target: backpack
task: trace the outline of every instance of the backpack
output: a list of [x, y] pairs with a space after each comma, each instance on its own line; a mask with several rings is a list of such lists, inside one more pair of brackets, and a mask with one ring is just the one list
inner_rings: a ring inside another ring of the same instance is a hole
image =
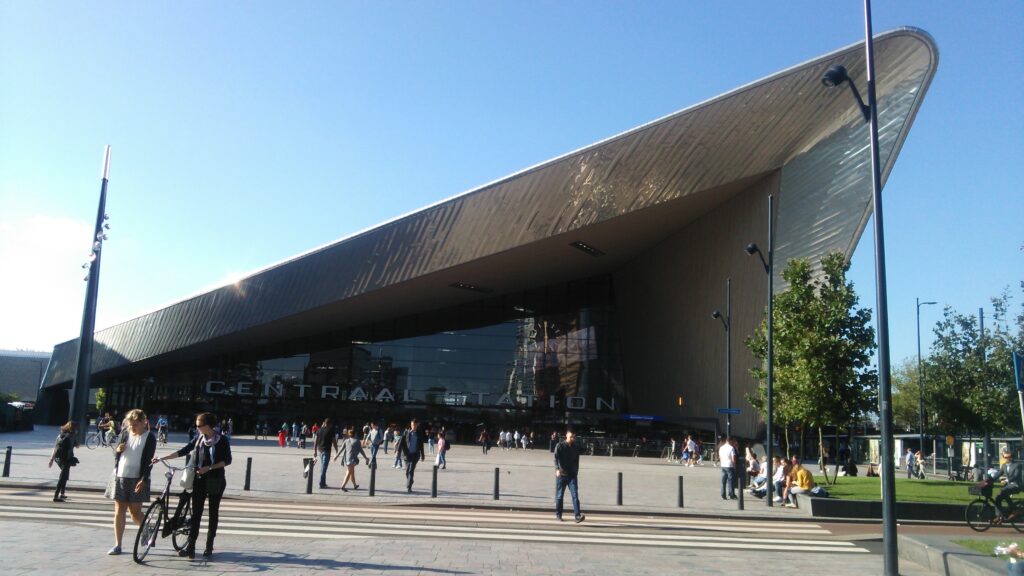
[[816, 486], [810, 490], [810, 495], [815, 497], [819, 497], [826, 498], [830, 496], [827, 491], [824, 487], [820, 486]]

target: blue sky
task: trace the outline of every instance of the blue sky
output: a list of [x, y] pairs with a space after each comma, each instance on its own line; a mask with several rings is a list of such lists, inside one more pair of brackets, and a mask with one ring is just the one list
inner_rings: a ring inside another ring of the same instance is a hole
[[[85, 286], [82, 269], [96, 208], [103, 145], [114, 146], [108, 204], [112, 228], [104, 253], [97, 326], [102, 327], [137, 316], [239, 276], [683, 108], [864, 38], [860, 2], [334, 2], [0, 2], [0, 259], [7, 269], [0, 287], [0, 349], [47, 349], [78, 334]], [[884, 194], [892, 355], [894, 361], [915, 354], [914, 297], [973, 313], [1009, 285], [1020, 303], [1019, 281], [1024, 278], [1021, 176], [1024, 130], [1020, 106], [1024, 85], [1024, 3], [1015, 0], [979, 3], [906, 1], [874, 3], [875, 32], [910, 24], [932, 33], [940, 49], [939, 70], [888, 183]], [[854, 255], [852, 274], [865, 306], [875, 307], [872, 237], [868, 231]], [[924, 346], [941, 311], [939, 306], [921, 309]]]

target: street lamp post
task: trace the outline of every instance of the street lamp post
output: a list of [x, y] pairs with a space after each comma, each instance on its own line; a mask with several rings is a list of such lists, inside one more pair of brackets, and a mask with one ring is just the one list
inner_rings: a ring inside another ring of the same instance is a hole
[[86, 433], [88, 429], [87, 411], [91, 372], [91, 363], [94, 339], [96, 310], [102, 246], [106, 237], [105, 230], [109, 228], [105, 208], [109, 171], [111, 149], [109, 145], [105, 148], [99, 204], [89, 260], [83, 267], [89, 269], [85, 279], [87, 286], [79, 343], [69, 420], [76, 423], [80, 441], [84, 443]]
[[[920, 449], [924, 455], [924, 432], [925, 424], [924, 401], [924, 385], [921, 355], [920, 320], [920, 310], [921, 306], [938, 304], [934, 301], [924, 302], [920, 302], [919, 298], [915, 298], [916, 306], [917, 342], [917, 352], [919, 395], [919, 435]], [[933, 458], [937, 455], [933, 454]]]
[[886, 273], [884, 239], [884, 226], [881, 193], [881, 170], [878, 131], [878, 110], [876, 95], [871, 7], [870, 0], [864, 0], [865, 44], [865, 55], [868, 103], [864, 104], [855, 86], [843, 66], [832, 66], [821, 79], [824, 86], [833, 87], [848, 83], [869, 126], [871, 161], [874, 246], [877, 308], [879, 387], [879, 401], [881, 456], [885, 464], [881, 471], [884, 560], [885, 575], [898, 576], [898, 551], [895, 508], [895, 482], [890, 370]]
[[[769, 193], [768, 200], [768, 248], [767, 261], [756, 243], [747, 244], [745, 250], [748, 255], [758, 254], [768, 277], [767, 340], [766, 432], [766, 476], [770, 487], [773, 476], [773, 284], [774, 276], [773, 259], [774, 247], [773, 224], [773, 196]], [[770, 492], [765, 499], [768, 507], [773, 507], [774, 499]]]
[[721, 320], [725, 329], [726, 343], [725, 391], [726, 409], [726, 436], [731, 437], [731, 345], [731, 278], [727, 278], [726, 301], [726, 312], [724, 318], [719, 310], [714, 310], [711, 317]]

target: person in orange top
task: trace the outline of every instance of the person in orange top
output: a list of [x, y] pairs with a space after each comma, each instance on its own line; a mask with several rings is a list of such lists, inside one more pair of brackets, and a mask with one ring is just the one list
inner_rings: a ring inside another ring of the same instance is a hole
[[815, 486], [812, 474], [802, 466], [797, 456], [793, 455], [791, 458], [791, 467], [783, 497], [786, 502], [784, 506], [793, 508], [797, 507], [796, 500], [793, 496], [795, 494], [810, 492]]

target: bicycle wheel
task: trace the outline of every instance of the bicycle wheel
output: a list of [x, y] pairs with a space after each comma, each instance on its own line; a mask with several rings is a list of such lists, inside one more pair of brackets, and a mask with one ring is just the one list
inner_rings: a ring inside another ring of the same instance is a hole
[[186, 498], [185, 503], [176, 514], [175, 518], [175, 523], [176, 527], [172, 534], [172, 544], [175, 550], [179, 551], [186, 547], [189, 537], [191, 525], [191, 505], [190, 498]]
[[973, 501], [967, 506], [965, 514], [965, 519], [970, 528], [978, 532], [983, 532], [989, 529], [997, 514], [995, 507], [987, 499], [980, 498]]
[[163, 500], [157, 500], [149, 507], [145, 516], [138, 530], [135, 541], [133, 551], [133, 558], [135, 562], [141, 564], [151, 548], [159, 534], [160, 525], [165, 514]]
[[100, 443], [100, 439], [96, 433], [91, 433], [87, 435], [86, 441], [86, 445], [88, 449], [95, 449]]

